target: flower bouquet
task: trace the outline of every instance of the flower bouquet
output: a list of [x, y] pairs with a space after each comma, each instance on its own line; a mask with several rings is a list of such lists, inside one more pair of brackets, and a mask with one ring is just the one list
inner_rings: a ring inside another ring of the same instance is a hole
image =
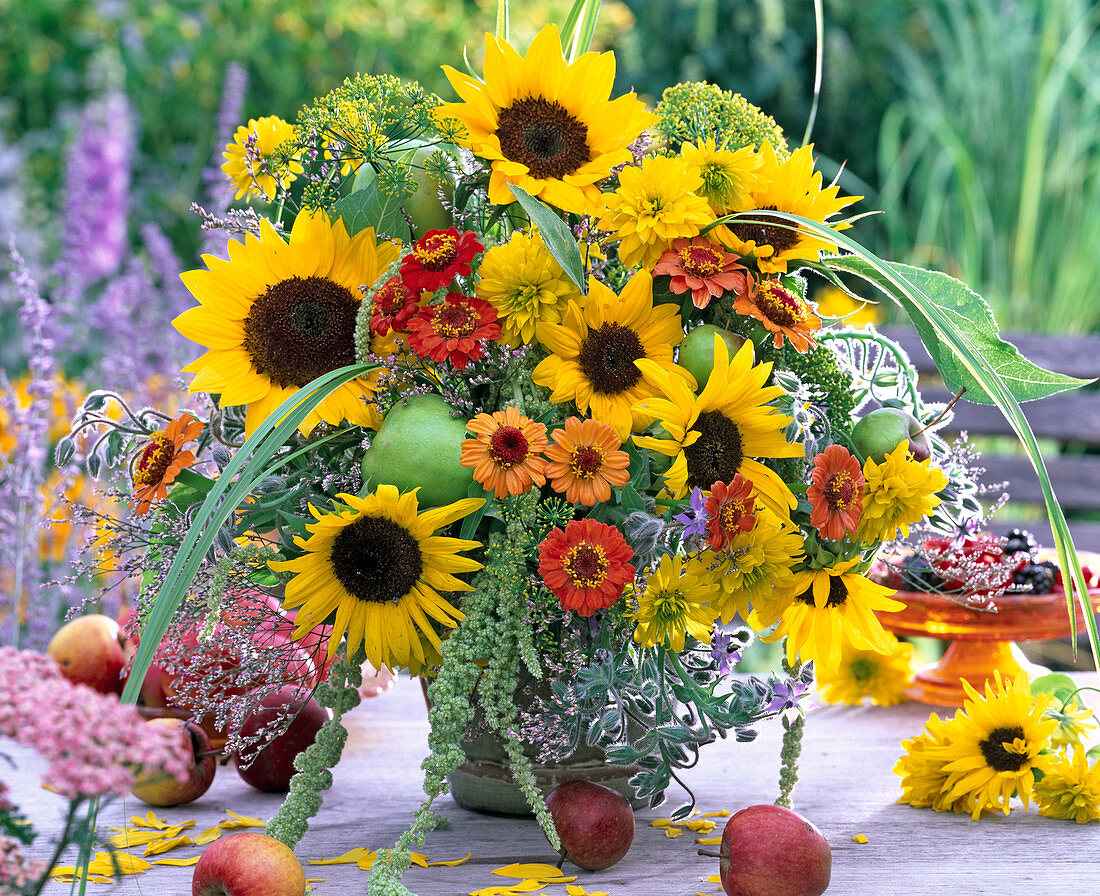
[[[613, 55], [586, 51], [593, 26], [579, 1], [563, 31], [547, 25], [522, 55], [503, 35], [486, 35], [482, 76], [443, 66], [458, 99], [449, 103], [390, 76], [356, 76], [300, 112], [294, 125], [273, 117], [249, 121], [226, 151], [225, 171], [242, 196], [261, 205], [211, 224], [236, 231], [225, 254], [182, 276], [197, 303], [175, 325], [203, 350], [187, 368], [192, 394], [210, 398], [161, 429], [144, 411], [110, 419], [103, 392], [89, 397], [75, 428], [106, 427], [102, 468], [121, 470], [141, 525], [117, 536], [116, 552], [142, 574], [141, 642], [125, 696], [134, 700], [154, 663], [174, 676], [175, 699], [235, 738], [243, 708], [270, 689], [294, 681], [334, 709], [268, 832], [293, 846], [303, 834], [341, 750], [340, 713], [356, 703], [360, 665], [406, 671], [427, 681], [431, 750], [424, 762], [426, 799], [407, 834], [375, 864], [372, 893], [394, 885], [435, 820], [431, 807], [463, 760], [462, 741], [478, 730], [498, 739], [514, 781], [554, 844], [558, 841], [532, 766], [563, 761], [584, 744], [628, 769], [631, 796], [655, 806], [703, 746], [719, 737], [752, 738], [759, 723], [779, 716], [796, 742], [802, 719], [792, 711], [818, 667], [836, 667], [844, 650], [894, 650], [876, 615], [902, 606], [865, 574], [881, 545], [926, 519], [950, 535], [975, 508], [973, 472], [934, 433], [943, 409], [924, 405], [902, 349], [874, 330], [855, 330], [816, 311], [808, 277], [850, 292], [843, 275], [873, 285], [907, 309], [952, 386], [1006, 410], [1030, 439], [1017, 403], [1078, 384], [1032, 366], [1001, 340], [982, 300], [950, 277], [879, 260], [848, 238], [850, 198], [814, 170], [812, 146], [793, 146], [772, 119], [741, 97], [702, 82], [670, 86], [652, 112], [632, 93], [612, 98]], [[730, 675], [752, 637], [784, 642], [783, 669], [756, 677]], [[1066, 529], [1051, 496], [1056, 532]]]

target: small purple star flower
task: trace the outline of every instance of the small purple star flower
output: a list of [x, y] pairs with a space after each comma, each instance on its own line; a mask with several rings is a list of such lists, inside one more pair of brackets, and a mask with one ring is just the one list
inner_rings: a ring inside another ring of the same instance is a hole
[[705, 500], [702, 490], [698, 488], [693, 488], [690, 499], [691, 511], [675, 516], [673, 520], [685, 527], [683, 535], [685, 540], [691, 537], [706, 538], [707, 515], [705, 509]]
[[715, 627], [713, 634], [713, 641], [711, 649], [711, 656], [719, 673], [724, 676], [729, 674], [740, 661], [744, 643], [733, 635]]

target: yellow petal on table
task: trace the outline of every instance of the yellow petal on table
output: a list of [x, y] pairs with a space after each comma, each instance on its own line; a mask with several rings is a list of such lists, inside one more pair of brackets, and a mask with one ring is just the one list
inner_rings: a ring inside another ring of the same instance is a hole
[[684, 832], [684, 830], [680, 828], [673, 828], [669, 827], [664, 829], [664, 835], [668, 838], [675, 838], [681, 836]]
[[196, 864], [202, 856], [196, 855], [190, 857], [182, 858], [156, 859], [151, 863], [155, 865], [176, 866], [191, 866]]
[[357, 867], [361, 870], [370, 870], [377, 859], [377, 851], [371, 851], [356, 862]]
[[716, 823], [712, 821], [696, 820], [691, 820], [678, 823], [681, 825], [695, 832], [709, 833], [716, 827]]
[[357, 847], [337, 857], [329, 859], [313, 860], [306, 860], [306, 864], [319, 865], [354, 864], [369, 856], [373, 856], [376, 854], [368, 848], [362, 847]]
[[426, 861], [426, 866], [433, 867], [441, 866], [453, 867], [463, 864], [472, 858], [472, 853], [468, 852], [466, 856], [462, 858], [453, 860]]
[[243, 827], [266, 827], [267, 823], [261, 819], [242, 815], [227, 809], [227, 813], [232, 820], [219, 823], [223, 830], [228, 830]]
[[116, 851], [110, 853], [97, 851], [92, 864], [103, 862], [109, 870], [101, 873], [111, 874], [116, 869], [123, 874], [143, 873], [151, 867], [150, 863], [141, 858], [124, 852]]
[[547, 882], [564, 883], [577, 879], [575, 875], [567, 878], [559, 868], [553, 865], [542, 863], [527, 863], [525, 864], [513, 864], [494, 869], [491, 873], [502, 876], [526, 879], [531, 878]]
[[869, 838], [863, 834], [857, 834], [852, 837], [853, 841], [859, 844], [865, 844], [869, 842]]
[[119, 849], [131, 848], [141, 846], [157, 840], [165, 836], [161, 830], [129, 829], [121, 833], [112, 836], [106, 841], [106, 845]]
[[[501, 886], [494, 886], [470, 892], [469, 896], [517, 896], [527, 891], [518, 891], [515, 887]], [[529, 894], [529, 896], [545, 896], [544, 892], [543, 894]]]
[[674, 824], [673, 820], [669, 818], [658, 818], [650, 822], [649, 826], [661, 828], [668, 828]]
[[150, 810], [145, 817], [137, 815], [131, 816], [131, 822], [134, 826], [154, 828], [162, 830], [170, 826], [170, 822], [164, 819], [160, 819], [154, 811]]
[[719, 845], [722, 841], [722, 837], [695, 838], [695, 843], [703, 845]]
[[193, 843], [188, 835], [180, 835], [172, 838], [165, 838], [161, 840], [150, 844], [143, 853], [144, 856], [159, 855], [181, 846]]
[[707, 882], [716, 883], [722, 883], [720, 875], [714, 874], [716, 875], [711, 875], [706, 878]]
[[415, 852], [410, 852], [410, 862], [420, 867], [428, 867], [428, 858], [426, 855]]
[[216, 825], [208, 828], [199, 835], [195, 837], [193, 841], [195, 845], [200, 846], [207, 845], [222, 837], [223, 831], [220, 825]]
[[323, 878], [307, 878], [306, 881], [307, 884], [321, 883], [327, 880]]
[[604, 891], [589, 891], [580, 885], [566, 884], [567, 896], [609, 896], [609, 894]]
[[732, 815], [731, 811], [725, 810], [702, 814], [698, 817], [704, 818], [717, 817], [728, 817]]

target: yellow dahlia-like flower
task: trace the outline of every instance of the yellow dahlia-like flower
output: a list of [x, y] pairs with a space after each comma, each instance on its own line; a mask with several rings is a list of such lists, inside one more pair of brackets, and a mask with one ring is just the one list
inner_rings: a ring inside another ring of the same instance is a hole
[[[655, 376], [690, 377], [687, 373], [673, 364], [673, 349], [684, 337], [677, 306], [666, 304], [653, 306], [651, 274], [643, 271], [636, 273], [618, 295], [592, 277], [588, 295], [567, 304], [560, 323], [541, 322], [536, 325], [536, 338], [552, 354], [539, 363], [532, 373], [533, 382], [551, 389], [551, 401], [558, 403], [572, 401], [582, 411], [590, 411], [592, 418], [610, 424], [620, 440], [625, 440], [633, 428], [645, 425], [633, 410], [640, 400], [657, 392]], [[650, 365], [644, 369], [634, 363], [640, 360]]]
[[269, 116], [258, 119], [251, 119], [248, 124], [237, 129], [233, 142], [227, 145], [223, 157], [227, 160], [221, 168], [236, 189], [235, 198], [262, 196], [269, 202], [274, 198], [279, 187], [286, 188], [305, 169], [294, 157], [284, 159], [275, 152], [283, 144], [294, 139], [294, 127], [277, 116]]
[[935, 494], [947, 485], [947, 478], [938, 468], [930, 467], [930, 460], [917, 461], [910, 455], [907, 441], [898, 445], [880, 464], [868, 457], [863, 466], [864, 481], [863, 510], [856, 533], [857, 540], [868, 544], [892, 539], [900, 528], [903, 537], [908, 535], [909, 527], [929, 515], [941, 501]]
[[1071, 819], [1079, 824], [1100, 819], [1100, 763], [1089, 763], [1084, 747], [1076, 747], [1071, 758], [1063, 751], [1047, 757], [1042, 767], [1043, 777], [1035, 782], [1034, 795], [1041, 815], [1059, 819]]
[[[180, 278], [201, 304], [184, 312], [172, 323], [185, 336], [208, 350], [183, 370], [195, 374], [189, 390], [219, 394], [222, 406], [247, 405], [245, 434], [249, 435], [288, 398], [321, 374], [355, 363], [355, 323], [361, 301], [360, 285], [373, 283], [398, 254], [397, 243], [377, 243], [370, 227], [350, 238], [341, 220], [331, 223], [323, 212], [299, 212], [287, 243], [265, 218], [261, 223], [261, 238], [248, 234], [244, 243], [229, 241], [229, 261], [209, 255], [203, 257], [208, 269], [185, 272]], [[375, 387], [362, 377], [336, 388], [305, 418], [298, 429], [307, 436], [320, 421], [337, 424], [345, 420], [357, 425], [376, 426], [380, 420], [376, 410], [363, 400]]]
[[757, 172], [761, 164], [761, 155], [750, 145], [737, 150], [717, 149], [713, 138], [708, 138], [697, 147], [688, 141], [681, 145], [680, 154], [690, 170], [699, 174], [703, 184], [694, 192], [706, 198], [715, 216], [719, 217], [753, 208], [752, 192], [758, 182]]
[[822, 668], [816, 672], [820, 695], [826, 702], [860, 705], [868, 696], [875, 705], [888, 706], [905, 702], [908, 698], [905, 693], [912, 676], [913, 645], [887, 635], [894, 648], [887, 653], [854, 649], [846, 646], [842, 650], [840, 663], [836, 669]]
[[894, 771], [901, 779], [902, 794], [896, 802], [919, 808], [931, 808], [940, 812], [950, 811], [959, 814], [970, 814], [975, 811], [976, 801], [973, 795], [965, 794], [955, 799], [948, 799], [947, 783], [949, 776], [944, 769], [945, 761], [936, 754], [941, 748], [950, 742], [950, 721], [941, 719], [933, 712], [927, 722], [924, 730], [919, 736], [901, 742], [905, 752], [895, 765]]
[[1051, 705], [1047, 712], [1048, 716], [1056, 720], [1058, 725], [1051, 737], [1052, 747], [1060, 748], [1083, 746], [1091, 730], [1097, 727], [1094, 721], [1095, 717], [1091, 709], [1081, 705], [1075, 696], [1061, 706]]
[[508, 184], [513, 184], [561, 210], [584, 214], [600, 210], [600, 191], [597, 185], [617, 166], [632, 161], [628, 146], [656, 119], [636, 96], [626, 95], [609, 101], [616, 69], [613, 53], [587, 52], [568, 65], [564, 58], [557, 26], [545, 25], [522, 58], [510, 45], [487, 33], [483, 82], [446, 66], [442, 68], [462, 102], [441, 104], [436, 115], [458, 120], [467, 130], [457, 141], [491, 164], [489, 200], [498, 205], [515, 201]]
[[651, 157], [643, 161], [641, 167], [627, 166], [620, 171], [618, 191], [604, 196], [607, 211], [597, 225], [600, 229], [612, 232], [614, 239], [620, 241], [618, 252], [621, 261], [628, 267], [641, 266], [652, 268], [677, 238], [691, 238], [715, 218], [706, 198], [695, 193], [704, 186], [701, 175], [689, 169], [683, 158]]
[[862, 197], [838, 197], [839, 186], [821, 188], [822, 173], [813, 171], [812, 146], [797, 149], [786, 161], [780, 162], [770, 144], [764, 143], [760, 148], [761, 164], [757, 172], [757, 185], [752, 191], [752, 204], [754, 220], [729, 223], [725, 228], [731, 238], [727, 248], [741, 255], [754, 255], [761, 273], [787, 272], [789, 262], [797, 260], [816, 260], [821, 251], [837, 251], [835, 243], [799, 229], [795, 223], [768, 216], [767, 211], [777, 211], [804, 217], [840, 230], [850, 226], [842, 222], [829, 223], [829, 218]]
[[636, 600], [637, 607], [633, 614], [636, 624], [633, 640], [646, 648], [662, 644], [677, 652], [683, 651], [686, 634], [700, 642], [709, 644], [715, 614], [708, 601], [714, 592], [714, 575], [700, 559], [688, 560], [681, 556], [664, 554], [655, 570], [651, 572], [643, 589], [628, 585], [624, 593], [625, 598]]
[[491, 248], [485, 252], [478, 271], [479, 280], [476, 291], [477, 297], [489, 302], [496, 308], [502, 329], [501, 341], [512, 346], [528, 344], [534, 340], [536, 324], [542, 321], [556, 323], [560, 321], [563, 310], [570, 300], [579, 296], [579, 291], [552, 256], [538, 233], [514, 232], [508, 243]]

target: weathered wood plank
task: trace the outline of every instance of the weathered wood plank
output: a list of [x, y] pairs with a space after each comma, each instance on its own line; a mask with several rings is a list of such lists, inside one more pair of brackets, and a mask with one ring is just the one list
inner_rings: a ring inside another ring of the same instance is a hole
[[[1060, 394], [1022, 405], [1024, 414], [1035, 433], [1045, 438], [1091, 446], [1100, 446], [1100, 392], [1090, 390]], [[1015, 436], [1014, 429], [996, 406], [975, 404], [964, 400], [954, 404], [954, 419], [937, 430], [944, 433], [957, 433], [965, 429], [972, 435], [994, 435]], [[921, 395], [927, 403], [948, 403], [953, 395], [941, 386], [921, 384]]]

